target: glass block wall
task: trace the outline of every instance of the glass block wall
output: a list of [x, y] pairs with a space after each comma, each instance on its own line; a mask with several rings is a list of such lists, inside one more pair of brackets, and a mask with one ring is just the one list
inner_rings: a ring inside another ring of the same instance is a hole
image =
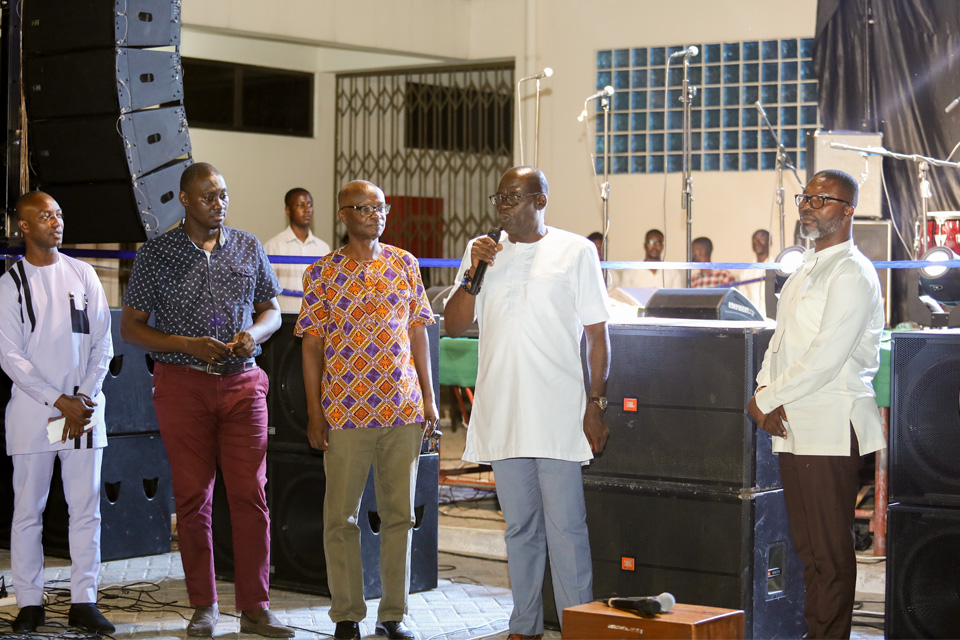
[[[805, 168], [805, 136], [818, 128], [817, 87], [812, 58], [813, 38], [698, 44], [701, 53], [690, 60], [690, 82], [699, 89], [692, 103], [691, 127], [692, 169], [696, 171], [743, 171], [775, 169], [776, 144], [759, 115], [754, 103], [760, 100], [770, 120], [799, 169]], [[670, 60], [668, 56], [684, 47], [676, 46], [597, 51], [597, 90], [611, 84], [615, 90], [611, 111], [611, 173], [647, 173], [678, 172], [682, 170], [682, 94], [683, 64], [680, 59]], [[596, 117], [596, 172], [602, 173], [603, 112]]]

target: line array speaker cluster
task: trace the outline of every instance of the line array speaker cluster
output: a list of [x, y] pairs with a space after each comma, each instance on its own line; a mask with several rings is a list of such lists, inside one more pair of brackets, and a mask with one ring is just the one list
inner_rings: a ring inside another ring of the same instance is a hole
[[955, 636], [960, 628], [960, 601], [957, 588], [960, 583], [960, 441], [957, 437], [960, 426], [960, 330], [893, 333], [892, 350], [890, 460], [887, 550], [885, 638], [942, 638]]
[[183, 216], [177, 198], [180, 174], [190, 162], [191, 145], [183, 101], [182, 66], [179, 51], [181, 17], [179, 0], [52, 0], [23, 3], [23, 74], [31, 168], [35, 174], [34, 187], [48, 192], [63, 206], [65, 222], [64, 237], [66, 243], [140, 242], [156, 236], [174, 225]]

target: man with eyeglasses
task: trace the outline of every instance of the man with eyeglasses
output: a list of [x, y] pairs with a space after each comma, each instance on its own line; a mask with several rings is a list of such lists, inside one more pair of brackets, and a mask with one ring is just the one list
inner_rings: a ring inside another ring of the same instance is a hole
[[[285, 211], [289, 224], [281, 233], [264, 243], [264, 249], [268, 255], [320, 257], [330, 252], [330, 246], [312, 233], [310, 226], [312, 222], [314, 211], [312, 195], [306, 189], [298, 187], [289, 190], [284, 197]], [[302, 277], [307, 265], [300, 263], [271, 263], [275, 273], [284, 291], [278, 297], [282, 313], [300, 312], [302, 298]]]
[[403, 621], [409, 592], [411, 535], [415, 520], [413, 500], [421, 442], [439, 423], [433, 392], [426, 327], [435, 321], [422, 283], [416, 258], [402, 249], [379, 243], [390, 209], [380, 188], [364, 180], [345, 185], [338, 195], [338, 218], [347, 226], [348, 244], [313, 263], [304, 274], [304, 299], [294, 333], [303, 337], [303, 370], [308, 412], [308, 436], [311, 447], [325, 451], [324, 548], [331, 599], [330, 618], [336, 624], [334, 639], [360, 639], [359, 622], [366, 618], [359, 529], [356, 521], [370, 466], [374, 467], [377, 507], [380, 518], [380, 571], [382, 591], [375, 632], [390, 638], [414, 638]]
[[[592, 571], [580, 466], [604, 449], [609, 432], [602, 418], [607, 405], [605, 394], [609, 366], [608, 303], [597, 253], [591, 242], [583, 237], [545, 224], [544, 215], [548, 200], [548, 183], [541, 170], [531, 167], [516, 167], [506, 172], [491, 199], [506, 237], [499, 244], [486, 235], [469, 242], [457, 275], [458, 286], [445, 303], [445, 325], [448, 335], [459, 336], [477, 319], [480, 329], [478, 379], [463, 460], [493, 465], [499, 500], [507, 526], [505, 536], [514, 606], [509, 625], [509, 639], [540, 638], [543, 630], [542, 583], [548, 547], [557, 612], [592, 600]], [[585, 333], [590, 396], [585, 391], [579, 344]], [[479, 291], [470, 286], [482, 261], [488, 266]]]
[[[611, 279], [609, 290], [611, 297], [628, 302], [618, 290], [622, 288], [643, 288], [650, 289], [667, 288], [671, 289], [684, 287], [684, 272], [680, 270], [648, 269], [613, 269], [609, 271]], [[661, 262], [663, 258], [664, 244], [664, 233], [657, 229], [650, 229], [645, 236], [643, 248], [645, 253], [644, 262]]]
[[804, 613], [810, 638], [849, 638], [857, 575], [853, 525], [862, 456], [886, 447], [871, 381], [880, 366], [879, 346], [884, 320], [879, 280], [871, 262], [852, 244], [852, 221], [858, 198], [858, 182], [846, 172], [829, 170], [816, 173], [796, 200], [799, 210], [802, 237], [814, 240], [814, 248], [803, 253], [803, 265], [788, 278], [782, 289], [777, 312], [777, 326], [757, 377], [758, 391], [749, 401], [748, 411], [758, 426], [773, 436], [773, 449], [778, 455], [783, 488], [794, 546], [802, 562], [805, 587]]
[[181, 176], [179, 198], [185, 214], [182, 224], [145, 243], [138, 251], [123, 302], [121, 338], [148, 351], [155, 362], [153, 400], [172, 475], [180, 550], [190, 604], [195, 608], [186, 630], [189, 637], [212, 637], [220, 616], [211, 536], [214, 483], [219, 466], [228, 498], [233, 540], [236, 609], [240, 610], [240, 631], [271, 637], [293, 637], [294, 630], [282, 624], [269, 607], [270, 523], [265, 494], [268, 414], [266, 400], [270, 380], [255, 360], [261, 345], [282, 325], [276, 296], [281, 290], [260, 243], [252, 234], [224, 225], [230, 201], [225, 179], [213, 165], [201, 162], [187, 167]]

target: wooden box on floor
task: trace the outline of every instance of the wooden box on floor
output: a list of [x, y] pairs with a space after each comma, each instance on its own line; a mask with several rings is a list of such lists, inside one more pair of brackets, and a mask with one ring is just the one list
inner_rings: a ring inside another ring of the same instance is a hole
[[644, 617], [609, 607], [599, 601], [564, 609], [562, 638], [570, 640], [591, 639], [597, 640], [610, 639], [650, 638], [665, 639], [744, 639], [744, 611], [695, 605], [676, 604], [670, 612], [652, 617]]

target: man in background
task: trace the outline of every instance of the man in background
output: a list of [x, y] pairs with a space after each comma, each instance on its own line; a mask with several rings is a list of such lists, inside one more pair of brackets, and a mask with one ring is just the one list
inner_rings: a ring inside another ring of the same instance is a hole
[[0, 365], [13, 382], [11, 399], [6, 408], [6, 446], [13, 463], [14, 508], [11, 526], [11, 569], [19, 612], [12, 625], [15, 633], [30, 634], [45, 622], [44, 598], [43, 513], [48, 498], [55, 459], [60, 459], [63, 490], [69, 509], [69, 545], [71, 565], [69, 624], [97, 634], [110, 634], [116, 629], [96, 607], [101, 554], [100, 545], [101, 522], [100, 505], [102, 452], [107, 443], [104, 415], [105, 401], [101, 387], [113, 354], [109, 308], [100, 282], [92, 266], [59, 253], [64, 226], [60, 205], [46, 193], [36, 191], [22, 195], [16, 203], [17, 223], [25, 241], [25, 256], [0, 277]]
[[[671, 289], [684, 287], [684, 271], [680, 270], [648, 269], [609, 269], [611, 281], [608, 289], [612, 298], [627, 302], [632, 302], [625, 298], [626, 293], [617, 290], [621, 288], [643, 288], [652, 289], [667, 288]], [[665, 245], [665, 237], [662, 231], [655, 229], [650, 229], [645, 235], [643, 247], [645, 256], [643, 261], [654, 263], [663, 261], [663, 253]]]
[[[766, 269], [748, 269], [743, 271], [741, 281], [747, 281], [747, 284], [742, 284], [737, 287], [756, 307], [762, 315], [766, 316]], [[755, 263], [765, 263], [769, 261], [770, 235], [766, 229], [759, 229], [753, 233], [751, 239], [752, 249], [756, 258]], [[753, 280], [756, 282], [748, 282]]]
[[[264, 250], [269, 255], [320, 257], [330, 252], [330, 246], [324, 241], [312, 234], [311, 225], [314, 213], [314, 206], [312, 196], [306, 189], [298, 187], [288, 191], [284, 197], [285, 211], [289, 224], [287, 228], [264, 244]], [[299, 313], [302, 301], [302, 277], [307, 265], [302, 263], [279, 263], [271, 263], [275, 273], [284, 291], [277, 297], [282, 312]]]
[[[734, 277], [725, 270], [701, 269], [691, 277], [691, 288], [712, 288], [729, 286], [735, 281]], [[708, 237], [700, 237], [693, 240], [691, 250], [693, 262], [712, 262], [713, 243]]]

